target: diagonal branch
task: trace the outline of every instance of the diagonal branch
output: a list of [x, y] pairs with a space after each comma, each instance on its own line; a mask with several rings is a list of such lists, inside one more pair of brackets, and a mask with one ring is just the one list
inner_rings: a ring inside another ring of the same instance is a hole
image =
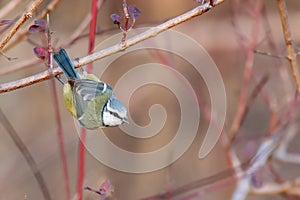
[[[25, 29], [19, 30], [15, 37], [4, 47], [3, 46], [3, 51], [6, 51], [17, 44], [29, 34], [29, 30], [28, 32], [29, 27], [26, 27]], [[52, 11], [57, 7], [61, 0], [52, 0], [41, 13], [35, 18], [37, 19], [41, 19], [45, 18], [47, 14], [48, 14]]]
[[17, 72], [15, 71], [23, 69], [29, 67], [30, 67], [42, 62], [42, 60], [36, 57], [32, 57], [34, 58], [31, 58], [27, 60], [21, 61], [19, 62], [14, 65], [8, 66], [10, 67], [4, 67], [6, 68], [2, 67], [0, 69], [0, 76], [3, 75], [10, 74], [8, 73]]
[[15, 144], [22, 154], [30, 168], [34, 176], [38, 183], [39, 187], [40, 187], [43, 194], [45, 200], [49, 200], [51, 199], [50, 194], [45, 181], [33, 157], [28, 149], [19, 136], [15, 130], [12, 125], [6, 117], [0, 107], [0, 121], [4, 127], [5, 128]]
[[37, 8], [43, 1], [44, 0], [37, 0], [33, 2], [29, 9], [25, 11], [21, 17], [14, 25], [4, 38], [1, 40], [0, 45], [0, 49], [3, 49], [4, 47], [14, 35], [23, 24], [30, 18], [31, 18], [33, 13]]
[[[185, 13], [155, 27], [151, 28], [148, 30], [127, 40], [125, 45], [117, 44], [108, 48], [94, 53], [85, 57], [78, 59], [75, 63], [75, 67], [77, 68], [92, 62], [108, 56], [123, 50], [147, 39], [155, 36], [164, 31], [169, 29], [190, 19], [203, 14], [210, 10], [212, 8], [214, 8], [207, 3], [197, 7]], [[18, 80], [12, 82], [4, 83], [0, 85], [0, 93], [6, 92], [18, 89], [49, 79], [54, 76], [61, 74], [62, 72], [60, 69], [56, 68], [51, 73], [47, 71], [37, 74]], [[216, 0], [214, 6], [216, 6], [224, 2], [226, 0]]]
[[[255, 12], [255, 15], [253, 15], [253, 20], [251, 34], [251, 40], [247, 43], [246, 50], [246, 57], [243, 78], [243, 83], [239, 96], [239, 100], [236, 113], [233, 121], [231, 126], [229, 138], [231, 142], [229, 145], [234, 141], [238, 133], [238, 131], [240, 127], [247, 110], [246, 111], [248, 93], [250, 81], [253, 73], [254, 57], [254, 50], [258, 41], [259, 25], [261, 19], [261, 15], [262, 9], [264, 5], [263, 1], [259, 0], [261, 1], [257, 1], [255, 7], [253, 7], [253, 12]], [[226, 147], [229, 148], [230, 146]]]
[[10, 1], [4, 6], [0, 9], [0, 19], [2, 19], [16, 7], [21, 3], [23, 3], [21, 2], [25, 0], [12, 0]]
[[287, 11], [286, 2], [285, 0], [278, 0], [278, 6], [281, 20], [283, 31], [284, 36], [287, 48], [288, 54], [288, 59], [290, 63], [292, 72], [293, 75], [295, 80], [298, 92], [299, 94], [300, 92], [300, 80], [298, 68], [297, 59], [297, 53], [295, 52], [293, 40], [288, 20], [288, 15]]

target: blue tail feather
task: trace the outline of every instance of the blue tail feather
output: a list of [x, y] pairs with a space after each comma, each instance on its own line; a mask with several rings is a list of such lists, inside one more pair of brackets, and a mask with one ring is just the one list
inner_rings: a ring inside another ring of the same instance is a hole
[[61, 48], [59, 51], [59, 52], [53, 54], [53, 58], [62, 70], [67, 78], [68, 79], [72, 78], [77, 79], [81, 78], [80, 77], [75, 68], [74, 65], [68, 55], [65, 49]]

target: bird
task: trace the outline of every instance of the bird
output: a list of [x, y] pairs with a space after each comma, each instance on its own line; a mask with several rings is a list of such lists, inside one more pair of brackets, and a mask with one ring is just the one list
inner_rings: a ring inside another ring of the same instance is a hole
[[101, 81], [96, 75], [88, 73], [81, 75], [77, 72], [73, 63], [67, 53], [65, 49], [60, 48], [60, 50], [53, 54], [53, 58], [57, 64], [62, 70], [67, 79], [67, 83], [64, 83], [63, 92], [64, 101], [67, 108], [70, 112], [79, 122], [84, 128], [92, 130], [98, 128], [118, 126], [124, 123], [128, 123], [127, 110], [125, 106], [118, 100], [113, 91], [112, 87], [108, 84]]

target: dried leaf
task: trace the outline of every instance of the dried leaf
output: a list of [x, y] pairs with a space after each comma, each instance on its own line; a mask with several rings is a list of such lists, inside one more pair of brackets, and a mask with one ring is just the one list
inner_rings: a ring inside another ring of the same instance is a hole
[[14, 22], [14, 20], [0, 20], [0, 26], [9, 24], [13, 24]]
[[45, 32], [47, 26], [47, 22], [44, 20], [35, 20], [34, 23], [34, 25], [32, 25], [29, 27], [29, 31], [30, 33]]
[[106, 195], [107, 193], [107, 192], [111, 191], [112, 187], [112, 186], [109, 180], [107, 180], [109, 179], [105, 180], [101, 186], [102, 187], [98, 190], [96, 190], [88, 186], [84, 187], [85, 190], [88, 190], [96, 193], [100, 195]]
[[36, 25], [46, 28], [47, 24], [47, 21], [42, 19], [38, 20], [35, 20], [34, 23]]
[[135, 19], [133, 20], [137, 19], [137, 18], [141, 13], [141, 11], [136, 7], [132, 5], [129, 5], [128, 7], [129, 13], [132, 19]]
[[29, 32], [32, 33], [42, 32], [40, 30], [40, 27], [36, 25], [31, 25], [29, 28]]
[[121, 22], [121, 17], [117, 14], [112, 14], [110, 17], [113, 21], [114, 24], [120, 24]]
[[45, 49], [44, 49], [40, 47], [35, 47], [33, 50], [36, 56], [41, 59], [45, 59], [46, 55], [46, 53]]
[[111, 188], [111, 184], [109, 180], [107, 179], [102, 185], [100, 189], [99, 188], [99, 192], [103, 195], [106, 194], [107, 191]]

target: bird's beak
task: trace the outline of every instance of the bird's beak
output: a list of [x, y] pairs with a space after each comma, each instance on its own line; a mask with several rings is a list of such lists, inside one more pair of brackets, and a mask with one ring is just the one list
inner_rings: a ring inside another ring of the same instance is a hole
[[127, 123], [128, 125], [129, 123], [127, 116], [124, 118], [123, 117], [123, 122]]

